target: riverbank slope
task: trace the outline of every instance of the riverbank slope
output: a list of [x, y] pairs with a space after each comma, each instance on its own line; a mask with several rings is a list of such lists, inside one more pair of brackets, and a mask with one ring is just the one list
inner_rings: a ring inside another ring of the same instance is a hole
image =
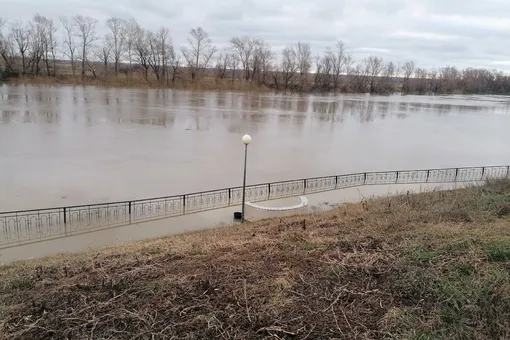
[[364, 201], [359, 204], [347, 204], [331, 211], [181, 235], [80, 254], [23, 262], [0, 268], [0, 338], [12, 339], [73, 338], [162, 339], [169, 338], [306, 339], [331, 338], [462, 339], [510, 338], [510, 180], [498, 180], [480, 187], [406, 195]]

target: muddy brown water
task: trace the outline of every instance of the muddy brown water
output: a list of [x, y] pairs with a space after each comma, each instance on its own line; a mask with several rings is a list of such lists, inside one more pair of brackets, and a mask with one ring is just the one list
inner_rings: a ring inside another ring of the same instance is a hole
[[290, 179], [368, 171], [510, 164], [510, 96], [452, 96], [284, 95], [249, 93], [201, 92], [143, 89], [110, 89], [97, 87], [65, 86], [57, 87], [0, 85], [0, 211], [94, 203], [179, 194], [242, 185], [243, 145], [239, 138], [248, 132], [253, 138], [248, 157], [248, 184]]

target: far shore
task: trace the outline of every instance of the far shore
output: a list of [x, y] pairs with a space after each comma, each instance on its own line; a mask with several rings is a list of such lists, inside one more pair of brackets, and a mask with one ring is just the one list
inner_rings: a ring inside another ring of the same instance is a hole
[[[161, 81], [151, 77], [147, 80], [140, 76], [126, 75], [99, 77], [88, 75], [84, 77], [68, 75], [60, 75], [56, 77], [48, 76], [30, 76], [11, 78], [5, 81], [6, 84], [27, 85], [56, 86], [93, 86], [109, 88], [157, 89], [167, 89], [201, 91], [217, 91], [240, 92], [271, 93], [298, 94], [358, 94], [391, 95], [399, 94], [406, 95], [436, 95], [432, 92], [410, 92], [404, 93], [400, 86], [395, 86], [395, 88], [381, 92], [370, 93], [365, 91], [359, 92], [349, 86], [347, 79], [344, 84], [337, 89], [315, 89], [312, 87], [304, 87], [299, 85], [291, 86], [283, 89], [275, 87], [273, 83], [247, 81], [243, 79], [222, 79], [212, 76], [204, 77], [196, 81], [191, 81], [185, 78], [173, 81], [169, 80]], [[457, 90], [447, 94], [465, 94], [461, 91]]]

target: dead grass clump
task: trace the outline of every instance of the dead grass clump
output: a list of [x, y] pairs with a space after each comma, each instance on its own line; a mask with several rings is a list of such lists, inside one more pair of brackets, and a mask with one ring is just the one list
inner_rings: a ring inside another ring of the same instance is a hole
[[497, 212], [510, 193], [508, 181], [490, 182], [485, 186], [443, 192], [411, 193], [380, 199], [371, 199], [357, 205], [346, 205], [332, 211], [286, 218], [175, 236], [80, 254], [18, 263], [0, 270], [0, 339], [90, 338], [141, 339], [205, 339], [214, 338], [237, 339], [320, 339], [334, 338], [353, 339], [501, 339], [510, 338], [510, 228], [507, 216]]

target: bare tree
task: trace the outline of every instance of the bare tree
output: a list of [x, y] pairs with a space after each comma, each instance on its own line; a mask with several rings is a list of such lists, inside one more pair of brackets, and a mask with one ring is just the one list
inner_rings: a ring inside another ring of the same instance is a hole
[[95, 32], [98, 21], [92, 18], [79, 15], [73, 18], [73, 19], [77, 26], [77, 35], [80, 41], [81, 53], [80, 60], [81, 58], [81, 75], [83, 79], [85, 75], [85, 67], [88, 60], [88, 56], [93, 44], [97, 39]]
[[12, 52], [12, 44], [6, 36], [3, 30], [6, 24], [6, 20], [0, 17], [0, 58], [1, 56], [0, 65], [0, 77], [2, 77], [2, 72], [7, 71], [10, 73], [14, 73], [13, 65], [14, 63], [14, 56]]
[[38, 14], [36, 14], [30, 24], [31, 63], [32, 69], [32, 74], [38, 75], [40, 71], [40, 66], [41, 60], [44, 64], [46, 75], [56, 75], [56, 58], [57, 40], [56, 36], [57, 30], [52, 20]]
[[323, 58], [319, 55], [317, 55], [314, 59], [315, 69], [315, 73], [312, 87], [312, 91], [315, 91], [321, 89], [323, 85], [323, 73], [324, 69]]
[[6, 20], [1, 17], [0, 18], [0, 38], [2, 42], [4, 38], [3, 31], [4, 27], [6, 23]]
[[169, 37], [169, 30], [166, 28], [162, 28], [156, 33], [148, 32], [147, 38], [148, 42], [149, 53], [148, 58], [148, 62], [154, 72], [158, 81], [162, 81], [165, 80], [165, 75], [167, 72], [167, 68], [169, 61], [169, 54], [173, 53], [173, 46], [170, 38]]
[[6, 20], [1, 17], [0, 18], [0, 42], [3, 42], [4, 38], [3, 30], [6, 23]]
[[175, 86], [175, 82], [178, 74], [179, 69], [181, 65], [181, 59], [173, 49], [171, 55], [170, 53], [170, 58], [169, 63], [172, 69], [172, 86]]
[[334, 49], [328, 49], [326, 53], [326, 57], [331, 65], [328, 67], [333, 83], [333, 89], [336, 91], [340, 85], [341, 81], [341, 75], [344, 69], [346, 59], [346, 55], [343, 41], [338, 41]]
[[346, 84], [346, 90], [348, 91], [350, 90], [349, 87], [352, 76], [354, 69], [353, 64], [354, 66], [354, 60], [351, 55], [347, 55], [344, 62], [345, 66], [344, 65], [346, 76], [347, 81]]
[[414, 86], [415, 90], [418, 94], [422, 94], [427, 93], [428, 89], [428, 82], [427, 80], [428, 74], [427, 70], [420, 68], [416, 68], [415, 71], [415, 82]]
[[40, 66], [43, 55], [45, 34], [45, 27], [40, 16], [36, 15], [33, 21], [29, 22], [29, 26], [30, 28], [29, 32], [30, 48], [30, 60], [31, 74], [37, 76], [39, 75], [40, 71]]
[[60, 21], [64, 31], [63, 42], [64, 47], [62, 53], [69, 59], [71, 63], [71, 67], [73, 76], [77, 75], [76, 74], [77, 52], [77, 28], [76, 24], [74, 20], [70, 20], [66, 17], [61, 17]]
[[369, 68], [365, 60], [363, 63], [358, 63], [352, 70], [350, 77], [350, 81], [352, 86], [352, 91], [360, 93], [365, 93], [367, 90], [367, 85], [369, 81]]
[[377, 92], [378, 79], [384, 67], [383, 60], [381, 57], [373, 56], [369, 56], [364, 62], [366, 69], [367, 73], [369, 76], [369, 91], [371, 94]]
[[[56, 57], [58, 45], [58, 40], [57, 35], [58, 29], [52, 20], [43, 17], [43, 22], [46, 28], [45, 32], [46, 34], [44, 42], [45, 46], [44, 55], [46, 66], [47, 74], [50, 75], [52, 74], [55, 77], [57, 73], [57, 66]], [[51, 62], [51, 72], [50, 69], [50, 60]]]
[[133, 45], [134, 49], [134, 57], [135, 61], [144, 69], [144, 76], [146, 81], [148, 81], [148, 71], [150, 67], [149, 61], [149, 57], [148, 36], [148, 32], [138, 26], [137, 25], [134, 35]]
[[494, 93], [499, 92], [498, 89], [492, 88], [496, 78], [493, 72], [485, 69], [466, 68], [462, 72], [462, 86], [463, 92], [471, 94], [478, 93], [484, 94], [489, 93]]
[[458, 83], [460, 77], [460, 73], [455, 66], [446, 66], [440, 69], [439, 76], [440, 86], [442, 93], [451, 94], [457, 89]]
[[239, 37], [234, 37], [230, 39], [231, 47], [234, 53], [238, 56], [244, 71], [244, 76], [245, 80], [250, 80], [250, 67], [252, 63], [253, 54], [254, 54], [257, 43], [256, 39], [246, 36], [241, 36]]
[[13, 40], [22, 62], [21, 74], [25, 75], [29, 65], [27, 57], [28, 57], [28, 53], [30, 45], [30, 27], [24, 24], [20, 21], [12, 23], [11, 28], [10, 39]]
[[227, 50], [223, 50], [219, 55], [216, 62], [215, 72], [218, 79], [224, 79], [226, 75], [231, 62], [231, 55], [229, 51]]
[[169, 30], [163, 27], [157, 32], [156, 36], [158, 40], [160, 49], [159, 49], [163, 66], [162, 77], [166, 78], [166, 82], [168, 85], [169, 71], [171, 66], [171, 62], [175, 57], [175, 53], [174, 49], [173, 42], [169, 34]]
[[109, 40], [112, 47], [112, 54], [114, 61], [114, 73], [117, 77], [119, 69], [121, 60], [124, 56], [128, 38], [128, 33], [127, 24], [124, 20], [116, 18], [111, 18], [106, 21], [106, 26], [110, 32], [106, 35], [106, 39]]
[[208, 35], [201, 27], [199, 27], [190, 31], [190, 37], [187, 39], [189, 47], [183, 47], [181, 50], [190, 70], [192, 81], [198, 80], [200, 74], [208, 67], [212, 57], [216, 51], [216, 49]]
[[414, 61], [406, 61], [403, 66], [403, 75], [402, 94], [403, 94], [411, 92], [411, 87], [410, 80], [413, 76], [416, 68], [415, 65]]
[[127, 21], [125, 26], [126, 32], [126, 39], [125, 48], [128, 61], [129, 65], [129, 69], [127, 73], [132, 70], [132, 65], [136, 52], [135, 46], [137, 38], [137, 34], [139, 29], [139, 24], [133, 19], [129, 19], [131, 20]]
[[304, 43], [298, 42], [296, 46], [296, 54], [298, 66], [298, 71], [300, 75], [300, 83], [299, 85], [301, 92], [303, 89], [306, 81], [311, 68], [311, 48], [309, 43]]
[[378, 92], [381, 93], [389, 94], [394, 92], [395, 85], [397, 81], [397, 77], [399, 70], [399, 66], [390, 60], [383, 68], [380, 90], [379, 88]]
[[[296, 50], [294, 46], [289, 46], [284, 48], [282, 52], [281, 72], [282, 82], [285, 89], [289, 88], [292, 80], [296, 73], [299, 67], [297, 54]], [[278, 87], [278, 83], [276, 83], [277, 89]]]
[[434, 68], [427, 74], [425, 74], [425, 78], [428, 84], [427, 88], [427, 92], [429, 93], [438, 94], [442, 92], [441, 87], [441, 83], [438, 78], [438, 69]]
[[147, 38], [148, 56], [147, 61], [158, 81], [160, 81], [162, 73], [163, 65], [161, 58], [159, 42], [156, 34], [150, 31], [147, 31]]
[[329, 50], [328, 48], [326, 52], [326, 53], [322, 60], [321, 64], [322, 64], [323, 81], [323, 86], [324, 90], [330, 90], [333, 76], [332, 74], [333, 72], [333, 61], [330, 55]]
[[271, 64], [274, 56], [271, 50], [271, 46], [262, 40], [257, 40], [251, 64], [252, 64], [252, 81], [256, 79], [259, 84], [267, 84], [268, 75], [271, 70]]
[[236, 73], [238, 69], [239, 65], [240, 62], [239, 57], [237, 54], [233, 54], [232, 53], [230, 62], [231, 76], [231, 80], [233, 84], [234, 82], [236, 77]]
[[[94, 51], [95, 56], [101, 61], [103, 65], [104, 73], [106, 76], [109, 72], [109, 64], [111, 63], [111, 59], [113, 54], [113, 45], [111, 40], [109, 39], [105, 39], [102, 44], [101, 46], [100, 46], [96, 49]], [[94, 73], [92, 74], [96, 75], [95, 68], [93, 67], [89, 67], [89, 69]]]

